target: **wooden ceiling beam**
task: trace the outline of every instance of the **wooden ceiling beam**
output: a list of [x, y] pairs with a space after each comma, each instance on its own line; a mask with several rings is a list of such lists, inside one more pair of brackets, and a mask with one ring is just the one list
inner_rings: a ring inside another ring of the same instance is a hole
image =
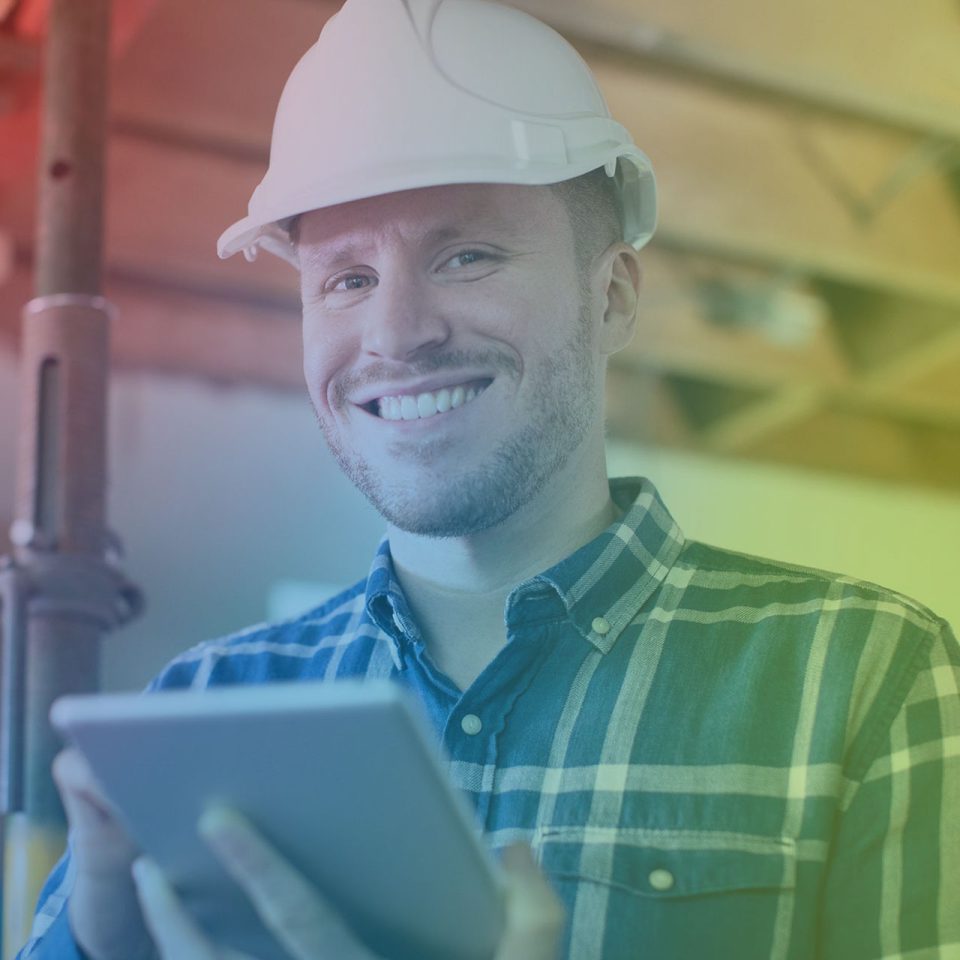
[[[950, 307], [860, 293], [839, 297], [827, 290], [818, 297], [794, 282], [784, 282], [766, 270], [653, 248], [644, 254], [644, 287], [635, 338], [612, 362], [633, 372], [649, 371], [695, 378], [734, 389], [768, 389], [767, 395], [725, 416], [706, 428], [704, 440], [716, 449], [736, 450], [823, 407], [842, 407], [876, 413], [902, 422], [951, 426], [960, 423], [960, 391], [923, 391], [924, 377], [953, 363], [960, 383], [960, 312]], [[775, 309], [781, 295], [792, 296], [811, 296], [813, 306], [794, 341], [778, 342], [776, 324], [765, 325], [749, 314], [741, 324], [712, 314], [709, 296], [702, 296], [704, 282], [724, 284], [747, 299]]]
[[125, 128], [140, 127], [160, 137], [197, 141], [202, 147], [226, 147], [228, 155], [244, 152], [265, 170], [275, 107], [290, 70], [317, 37], [325, 22], [340, 6], [331, 0], [309, 3], [293, 0], [164, 0], [115, 66], [112, 101], [115, 120]]
[[[885, 365], [856, 380], [850, 393], [853, 397], [870, 404], [879, 409], [884, 402], [893, 409], [929, 411], [931, 416], [946, 415], [948, 411], [956, 411], [960, 418], [960, 391], [956, 388], [960, 380], [960, 325], [940, 334]], [[924, 396], [924, 379], [934, 371], [953, 369], [953, 399], [945, 399], [935, 396]]]
[[[773, 392], [701, 428], [698, 434], [698, 442], [711, 451], [725, 453], [744, 452], [776, 435], [789, 434], [794, 426], [818, 413], [847, 412], [875, 418], [883, 418], [899, 429], [940, 428], [960, 432], [960, 404], [954, 400], [905, 394], [891, 395], [889, 381], [882, 379], [876, 387], [869, 378], [864, 382], [855, 381], [839, 388], [815, 383], [794, 383]], [[953, 337], [950, 344], [960, 357], [957, 338]], [[902, 369], [911, 369], [909, 356]], [[927, 356], [918, 358], [927, 363]]]
[[825, 278], [913, 297], [960, 305], [960, 225], [954, 186], [944, 171], [934, 167], [917, 171], [914, 178], [900, 176], [916, 157], [917, 138], [825, 115], [781, 110], [765, 103], [744, 101], [685, 79], [667, 78], [618, 64], [594, 62], [594, 68], [612, 110], [651, 156], [658, 177], [661, 217], [657, 236], [662, 245], [792, 269], [801, 275]]
[[849, 377], [848, 362], [832, 327], [828, 303], [800, 279], [777, 276], [768, 269], [654, 248], [643, 253], [643, 288], [638, 315], [638, 331], [629, 345], [617, 356], [617, 363], [689, 375], [735, 386], [776, 388], [786, 383], [844, 384]]
[[[755, 439], [749, 440], [746, 420], [737, 447], [725, 444], [704, 445], [702, 434], [692, 429], [668, 382], [663, 379], [654, 394], [660, 406], [645, 408], [635, 393], [633, 402], [616, 398], [621, 386], [617, 384], [609, 402], [612, 412], [608, 419], [610, 436], [624, 441], [669, 446], [718, 456], [777, 463], [784, 465], [943, 489], [960, 493], [960, 426], [908, 424], [891, 420], [867, 410], [818, 410], [812, 402], [804, 412], [803, 390], [792, 389], [770, 404], [790, 408], [791, 420], [772, 431], [758, 430]], [[777, 410], [767, 407], [767, 413], [774, 417]]]
[[829, 409], [847, 410], [886, 418], [905, 427], [927, 427], [960, 430], [960, 400], [911, 394], [897, 395], [871, 394], [869, 390], [861, 391], [855, 387], [831, 398], [825, 406]]
[[718, 453], [729, 453], [741, 451], [767, 436], [779, 432], [808, 417], [822, 407], [824, 400], [824, 392], [817, 384], [794, 384], [773, 392], [769, 395], [753, 402], [741, 409], [720, 418], [698, 431], [698, 441], [708, 450]]
[[777, 461], [786, 464], [946, 489], [955, 493], [960, 490], [960, 430], [900, 424], [862, 411], [825, 410], [793, 425], [790, 429], [771, 434], [754, 444], [738, 451], [739, 456]]
[[762, 0], [728, 0], [721, 6], [708, 0], [691, 0], [679, 5], [650, 0], [513, 0], [514, 4], [553, 25], [590, 56], [606, 56], [664, 68], [761, 95], [785, 99], [908, 130], [923, 131], [960, 142], [960, 69], [955, 51], [960, 35], [955, 12], [942, 3], [918, 3], [909, 8], [860, 0], [847, 0], [841, 6], [830, 0], [811, 0], [803, 4], [771, 4]]

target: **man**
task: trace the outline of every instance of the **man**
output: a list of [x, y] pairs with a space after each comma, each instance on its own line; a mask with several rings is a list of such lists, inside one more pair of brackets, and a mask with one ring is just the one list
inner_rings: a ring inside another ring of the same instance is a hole
[[[960, 749], [960, 652], [947, 624], [914, 602], [873, 585], [686, 542], [649, 481], [606, 478], [602, 395], [606, 361], [633, 333], [640, 278], [638, 251], [653, 232], [653, 186], [647, 160], [610, 118], [582, 61], [558, 36], [519, 12], [477, 0], [349, 0], [290, 78], [278, 111], [269, 172], [251, 201], [250, 214], [221, 238], [222, 255], [265, 247], [290, 259], [301, 272], [306, 382], [323, 434], [342, 467], [386, 518], [388, 533], [364, 581], [301, 618], [200, 646], [176, 659], [153, 684], [156, 689], [303, 678], [390, 676], [418, 696], [450, 756], [451, 779], [468, 794], [490, 845], [531, 844], [539, 871], [519, 847], [509, 847], [510, 923], [497, 957], [550, 958], [943, 958], [960, 956]], [[25, 957], [162, 958], [209, 959], [223, 954], [190, 923], [156, 867], [137, 858], [76, 755], [67, 752], [55, 769], [72, 827], [71, 855], [48, 881]], [[296, 958], [370, 958], [352, 934], [249, 827], [227, 813], [204, 822], [202, 831]]]

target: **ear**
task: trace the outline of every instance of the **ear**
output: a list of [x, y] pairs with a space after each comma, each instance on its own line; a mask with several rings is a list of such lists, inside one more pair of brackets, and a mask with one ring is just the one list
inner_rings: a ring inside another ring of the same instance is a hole
[[603, 318], [599, 335], [602, 354], [608, 356], [619, 351], [629, 343], [635, 333], [642, 274], [638, 252], [629, 244], [618, 242], [608, 247], [598, 259], [595, 276], [596, 288], [604, 300]]

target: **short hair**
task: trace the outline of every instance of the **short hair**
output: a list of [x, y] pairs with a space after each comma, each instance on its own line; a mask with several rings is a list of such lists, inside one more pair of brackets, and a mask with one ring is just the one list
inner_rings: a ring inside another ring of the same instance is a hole
[[619, 189], [615, 178], [608, 176], [604, 168], [599, 168], [582, 175], [550, 185], [552, 191], [565, 206], [572, 227], [578, 268], [583, 272], [589, 267], [594, 257], [612, 244], [624, 239], [624, 221]]

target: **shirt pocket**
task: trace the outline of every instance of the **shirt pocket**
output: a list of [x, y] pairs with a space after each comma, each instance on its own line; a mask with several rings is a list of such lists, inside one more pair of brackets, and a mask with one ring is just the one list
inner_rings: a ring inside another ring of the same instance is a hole
[[693, 958], [768, 960], [778, 955], [776, 929], [792, 919], [792, 898], [796, 883], [796, 851], [793, 839], [721, 832], [632, 828], [552, 827], [539, 830], [534, 839], [540, 864], [566, 905], [568, 915], [567, 946], [569, 960], [613, 960]]

